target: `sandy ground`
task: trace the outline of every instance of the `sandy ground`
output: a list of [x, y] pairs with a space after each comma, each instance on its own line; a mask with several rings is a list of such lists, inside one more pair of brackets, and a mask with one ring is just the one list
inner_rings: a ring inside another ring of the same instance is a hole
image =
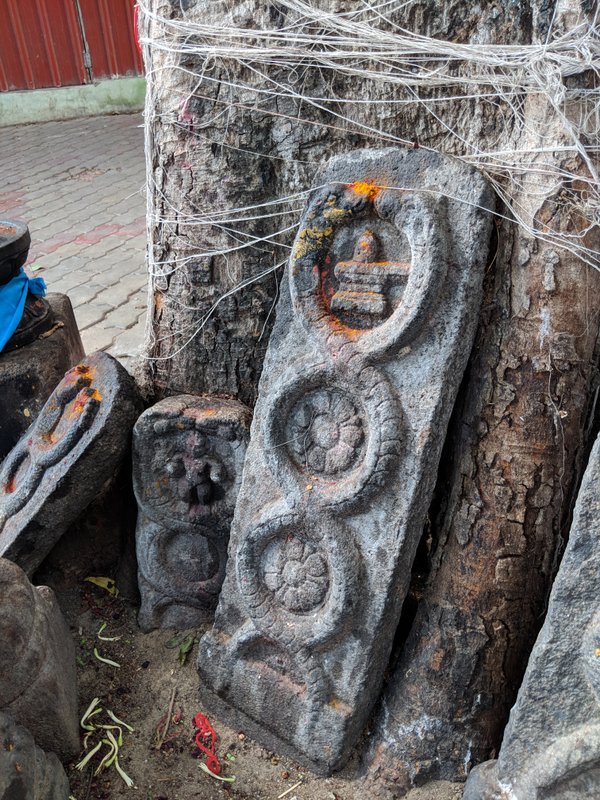
[[[317, 778], [293, 762], [266, 751], [246, 737], [242, 730], [233, 730], [211, 719], [217, 734], [216, 752], [222, 766], [222, 776], [236, 779], [230, 783], [218, 781], [200, 769], [202, 759], [194, 743], [193, 717], [203, 709], [198, 700], [198, 679], [195, 665], [197, 654], [196, 643], [183, 665], [179, 661], [180, 647], [173, 644], [186, 636], [184, 632], [164, 631], [142, 634], [137, 627], [132, 606], [87, 583], [84, 589], [60, 595], [59, 599], [72, 627], [77, 649], [80, 715], [97, 696], [103, 711], [93, 718], [93, 722], [115, 724], [106, 714], [106, 708], [133, 728], [133, 732], [123, 730], [123, 743], [119, 752], [119, 764], [134, 781], [134, 787], [128, 788], [113, 765], [95, 776], [95, 769], [108, 749], [104, 744], [82, 771], [75, 769], [78, 758], [67, 768], [74, 800], [215, 800], [363, 800], [372, 794], [357, 777], [358, 757], [353, 758], [344, 771], [329, 779]], [[408, 800], [461, 800], [462, 785], [439, 782], [414, 790], [407, 796]], [[121, 664], [117, 667], [99, 661], [94, 654], [94, 647], [100, 656]], [[90, 737], [88, 752], [101, 738], [94, 732]], [[98, 631], [105, 622], [101, 637], [119, 637], [113, 641], [99, 640]], [[170, 709], [169, 724], [166, 733], [163, 727]], [[193, 631], [192, 638], [203, 632]]]

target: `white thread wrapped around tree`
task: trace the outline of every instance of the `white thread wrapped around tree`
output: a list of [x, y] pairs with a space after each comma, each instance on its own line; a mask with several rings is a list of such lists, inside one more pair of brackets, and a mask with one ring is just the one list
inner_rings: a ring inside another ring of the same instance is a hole
[[[407, 734], [392, 755], [382, 746], [376, 751], [376, 771], [398, 789], [418, 779], [419, 768], [431, 775], [458, 777], [496, 746], [543, 612], [544, 602], [581, 469], [598, 381], [596, 362], [600, 300], [597, 160], [600, 124], [598, 98], [599, 28], [588, 4], [570, 0], [475, 6], [460, 0], [313, 1], [140, 0], [142, 39], [148, 73], [147, 130], [150, 309], [145, 372], [150, 392], [157, 398], [180, 392], [223, 391], [253, 405], [270, 325], [276, 286], [309, 185], [329, 156], [361, 146], [405, 145], [431, 148], [460, 157], [484, 170], [498, 190], [497, 251], [489, 272], [477, 341], [443, 467], [423, 568], [429, 574], [394, 684], [404, 703], [399, 715], [392, 686], [385, 702]], [[433, 741], [417, 735], [420, 718], [444, 721]], [[410, 687], [400, 679], [409, 662], [418, 678]]]

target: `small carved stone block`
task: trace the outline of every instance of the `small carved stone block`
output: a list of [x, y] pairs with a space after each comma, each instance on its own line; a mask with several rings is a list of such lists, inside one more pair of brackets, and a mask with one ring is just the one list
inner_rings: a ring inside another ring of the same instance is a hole
[[35, 742], [30, 732], [16, 723], [10, 714], [0, 711], [0, 800], [68, 800], [70, 793], [68, 779], [60, 762], [54, 753], [46, 754]]
[[282, 285], [275, 326], [264, 366], [229, 551], [230, 558], [213, 629], [200, 641], [199, 666], [203, 700], [217, 713], [251, 733], [267, 747], [292, 755], [323, 774], [342, 766], [360, 735], [378, 694], [432, 491], [446, 428], [474, 335], [491, 227], [491, 191], [478, 172], [431, 152], [394, 150], [357, 152], [334, 160], [319, 179], [302, 222]]
[[36, 569], [72, 522], [83, 512], [105, 483], [116, 471], [128, 448], [132, 428], [138, 412], [139, 397], [134, 381], [124, 368], [109, 355], [100, 352], [91, 355], [67, 373], [48, 399], [35, 422], [6, 458], [0, 470], [0, 555], [17, 563], [30, 575]]
[[464, 796], [465, 800], [578, 800], [600, 797], [600, 437], [592, 450], [576, 504], [569, 539], [550, 597], [546, 618], [531, 655], [515, 705], [511, 711], [497, 761], [488, 761], [476, 767], [469, 775]]
[[12, 562], [0, 558], [0, 710], [9, 711], [18, 723], [26, 727], [44, 750], [55, 752], [63, 758], [71, 758], [79, 752], [79, 729], [77, 711], [77, 688], [74, 645], [67, 625], [58, 607], [52, 590], [47, 587], [33, 587], [22, 570]]
[[163, 400], [142, 414], [134, 427], [134, 486], [139, 509], [136, 538], [141, 604], [138, 620], [141, 628], [146, 631], [159, 627], [189, 628], [197, 626], [212, 618], [224, 577], [230, 528], [241, 479], [252, 413], [238, 401], [215, 397], [183, 395]]

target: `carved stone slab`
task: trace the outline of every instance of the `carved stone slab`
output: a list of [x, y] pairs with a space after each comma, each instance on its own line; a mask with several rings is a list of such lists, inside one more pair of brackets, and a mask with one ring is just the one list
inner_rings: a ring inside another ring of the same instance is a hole
[[225, 574], [230, 527], [239, 490], [252, 413], [236, 400], [207, 396], [182, 395], [163, 400], [143, 413], [135, 425], [133, 469], [135, 492], [139, 509], [136, 538], [141, 604], [138, 621], [145, 632], [158, 627], [193, 628], [212, 619]]
[[471, 771], [465, 790], [465, 800], [577, 800], [600, 797], [600, 437], [593, 448], [577, 501], [568, 543], [551, 593], [546, 618], [535, 645], [515, 704], [511, 713], [497, 761], [486, 762]]
[[282, 285], [276, 321], [261, 379], [246, 464], [232, 530], [227, 571], [213, 630], [201, 640], [199, 659], [202, 697], [211, 708], [273, 749], [290, 754], [324, 774], [341, 766], [357, 741], [378, 694], [434, 482], [445, 430], [473, 338], [491, 226], [491, 193], [480, 174], [432, 152], [391, 150], [354, 152], [329, 163], [309, 201]]
[[68, 372], [50, 396], [35, 422], [6, 458], [0, 470], [0, 555], [18, 563], [30, 576], [64, 532], [94, 498], [107, 479], [113, 475], [127, 450], [133, 425], [138, 412], [138, 395], [134, 381], [124, 368], [109, 355], [99, 352], [88, 357]]
[[51, 392], [67, 370], [79, 362], [84, 357], [84, 350], [69, 298], [65, 295], [49, 294], [46, 298], [51, 307], [57, 326], [41, 338], [22, 348], [0, 354], [0, 463], [36, 418]]
[[40, 746], [65, 758], [73, 757], [79, 750], [79, 728], [77, 712], [77, 688], [74, 645], [67, 625], [58, 607], [52, 590], [47, 587], [33, 587], [22, 570], [12, 562], [0, 558], [0, 710], [9, 710], [18, 723], [24, 725], [33, 735]]
[[54, 753], [46, 755], [41, 748], [36, 745], [32, 736], [24, 727], [16, 724], [10, 714], [0, 711], [0, 800], [68, 800], [70, 793], [68, 779], [60, 762]]

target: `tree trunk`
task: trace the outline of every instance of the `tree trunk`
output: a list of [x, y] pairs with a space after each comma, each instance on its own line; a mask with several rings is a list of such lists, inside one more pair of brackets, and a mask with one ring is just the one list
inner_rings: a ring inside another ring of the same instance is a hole
[[[228, 29], [280, 31], [302, 17], [284, 2], [205, 0], [150, 0], [141, 21], [151, 44], [145, 48], [148, 79], [146, 122], [149, 200], [150, 313], [147, 340], [147, 381], [155, 398], [181, 392], [217, 391], [233, 395], [253, 406], [272, 318], [272, 308], [280, 273], [276, 268], [285, 259], [305, 198], [303, 194], [330, 156], [358, 147], [417, 143], [457, 155], [494, 140], [506, 124], [508, 108], [475, 99], [435, 102], [436, 120], [424, 104], [415, 103], [412, 90], [342, 74], [330, 76], [308, 63], [301, 77], [284, 62], [251, 66], [252, 41], [248, 43], [248, 62], [223, 52]], [[484, 18], [464, 0], [442, 8], [436, 0], [411, 3], [394, 17], [394, 23], [424, 34], [464, 42], [486, 30], [492, 43], [510, 33], [511, 44], [530, 41], [531, 7], [491, 11]], [[176, 37], [178, 21], [211, 27], [215, 35], [197, 36], [189, 48], [184, 37]], [[362, 6], [357, 1], [323, 0], [310, 4], [327, 12]], [[281, 201], [264, 209], [251, 207]], [[424, 92], [435, 100], [439, 91]], [[254, 244], [251, 239], [274, 238]]]
[[[598, 388], [598, 312], [600, 305], [600, 276], [569, 255], [543, 244], [535, 247], [519, 230], [502, 225], [496, 267], [490, 277], [463, 401], [456, 409], [446, 450], [448, 462], [438, 484], [442, 507], [432, 523], [430, 572], [409, 634], [384, 696], [368, 759], [373, 762], [373, 774], [397, 792], [428, 779], [464, 780], [470, 768], [495, 752], [544, 614], [547, 594], [569, 525], [574, 496], [593, 438], [590, 434]], [[574, 222], [558, 214], [551, 220], [556, 229]], [[539, 200], [538, 217], [548, 213], [548, 204]]]
[[[301, 67], [275, 52], [261, 60], [256, 49], [270, 39], [251, 31], [272, 32], [274, 52], [284, 26], [292, 39], [303, 12], [299, 2], [147, 1], [145, 54], [150, 76], [147, 116], [151, 280], [147, 378], [152, 396], [209, 391], [230, 394], [253, 406], [270, 327], [280, 264], [293, 237], [289, 227], [298, 221], [304, 192], [329, 156], [357, 147], [408, 143], [487, 162], [524, 225], [499, 218], [497, 251], [487, 275], [487, 293], [460, 409], [456, 410], [438, 485], [435, 517], [427, 536], [429, 577], [384, 701], [388, 722], [376, 722], [374, 773], [399, 790], [426, 776], [463, 777], [466, 769], [496, 748], [541, 618], [589, 439], [588, 427], [598, 386], [597, 361], [599, 275], [551, 239], [553, 232], [572, 235], [585, 224], [563, 200], [581, 188], [565, 179], [563, 170], [588, 177], [588, 167], [572, 152], [559, 150], [568, 143], [555, 111], [540, 94], [444, 99], [444, 87], [417, 89], [387, 80], [385, 62], [371, 79], [351, 72], [362, 60], [339, 61], [337, 71], [327, 71], [308, 48]], [[461, 43], [527, 45], [545, 41], [551, 25], [573, 27], [575, 3], [534, 2], [475, 7], [463, 0], [425, 0], [404, 5], [370, 25]], [[306, 30], [332, 32], [327, 13], [366, 10], [355, 0], [322, 0], [309, 4], [321, 14]], [[181, 19], [205, 27], [187, 40], [174, 29]], [[442, 724], [422, 737], [417, 722], [425, 716]]]

